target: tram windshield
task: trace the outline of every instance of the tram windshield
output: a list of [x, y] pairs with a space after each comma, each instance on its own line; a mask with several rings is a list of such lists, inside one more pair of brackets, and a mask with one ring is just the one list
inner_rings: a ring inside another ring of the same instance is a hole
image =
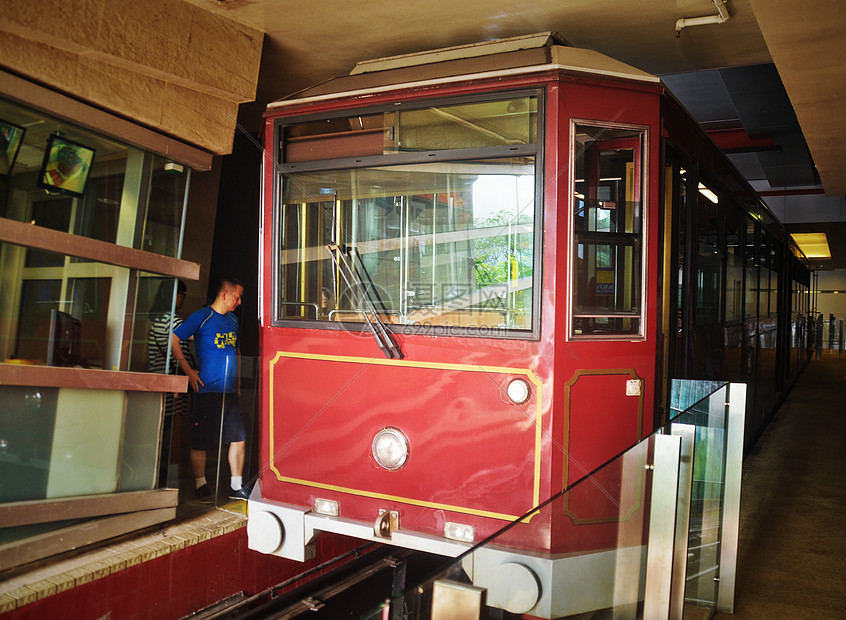
[[[342, 126], [362, 131], [361, 141], [348, 141], [348, 132], [330, 130], [337, 123], [315, 122], [284, 128], [283, 135], [294, 135], [286, 152], [285, 162], [298, 161], [282, 173], [276, 212], [277, 265], [276, 320], [363, 322], [374, 313], [383, 323], [401, 326], [418, 326], [416, 331], [436, 335], [458, 334], [504, 336], [534, 329], [536, 308], [536, 236], [535, 231], [537, 154], [535, 148], [536, 98], [515, 99], [386, 113], [380, 116], [345, 117]], [[301, 135], [329, 130], [307, 144]], [[358, 154], [364, 148], [363, 158], [341, 157]], [[375, 141], [369, 136], [375, 131], [381, 136]], [[378, 141], [378, 153], [370, 152]]]
[[[285, 243], [280, 256], [283, 293], [280, 297], [279, 318], [362, 321], [363, 304], [372, 304], [385, 323], [524, 329], [531, 328], [534, 264], [534, 161], [530, 158], [523, 160], [498, 160], [298, 173], [286, 178], [280, 225]], [[345, 254], [357, 282], [350, 282], [330, 253], [332, 245]]]

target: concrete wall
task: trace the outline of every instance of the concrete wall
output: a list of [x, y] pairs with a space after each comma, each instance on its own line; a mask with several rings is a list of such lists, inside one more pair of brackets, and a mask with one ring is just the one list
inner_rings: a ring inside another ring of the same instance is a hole
[[0, 66], [82, 100], [104, 108], [217, 154], [230, 153], [239, 104], [254, 100], [263, 38], [263, 33], [182, 0], [88, 0], [70, 3], [54, 0], [27, 2], [3, 1], [0, 25]]

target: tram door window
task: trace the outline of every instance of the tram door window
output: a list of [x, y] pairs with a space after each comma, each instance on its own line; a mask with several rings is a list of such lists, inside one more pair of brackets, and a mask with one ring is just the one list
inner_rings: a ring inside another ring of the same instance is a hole
[[686, 227], [687, 173], [688, 166], [683, 156], [667, 143], [663, 174], [663, 195], [662, 199], [663, 215], [663, 276], [661, 330], [661, 354], [662, 360], [661, 403], [669, 403], [670, 379], [684, 377], [685, 349], [685, 308], [690, 305], [683, 302], [683, 290], [686, 245], [685, 234]]
[[576, 124], [573, 128], [574, 145], [573, 222], [574, 239], [572, 262], [574, 272], [571, 302], [571, 337], [608, 337], [642, 335], [643, 243], [643, 149], [645, 130]]

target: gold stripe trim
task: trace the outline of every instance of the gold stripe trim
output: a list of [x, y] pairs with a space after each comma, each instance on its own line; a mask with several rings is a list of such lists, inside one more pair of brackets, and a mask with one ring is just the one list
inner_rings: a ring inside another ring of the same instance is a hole
[[[565, 438], [564, 438], [567, 449], [563, 465], [563, 488], [567, 487], [569, 478], [570, 430], [570, 409], [571, 389], [582, 376], [594, 376], [607, 375], [628, 376], [633, 379], [639, 379], [645, 382], [643, 378], [639, 376], [634, 368], [619, 368], [617, 369], [577, 369], [565, 384]], [[616, 522], [618, 518], [592, 520], [588, 519], [579, 519], [570, 508], [569, 503], [570, 494], [566, 493], [563, 499], [563, 513], [571, 519], [575, 525], [584, 524]], [[642, 439], [643, 431], [642, 426], [644, 399], [643, 390], [638, 398], [637, 415], [637, 438]], [[624, 515], [624, 520], [630, 517], [631, 511], [628, 516]]]
[[[542, 383], [530, 369], [505, 367], [471, 365], [452, 363], [388, 359], [278, 351], [269, 364], [269, 384], [275, 386], [274, 375], [275, 365], [282, 358], [350, 363], [381, 366], [398, 366], [403, 367], [520, 375], [536, 386], [535, 455], [532, 503], [531, 509], [539, 504], [540, 489], [542, 432]], [[269, 408], [270, 462], [268, 466], [274, 473], [279, 481], [293, 483], [321, 489], [338, 491], [354, 495], [402, 502], [407, 504], [511, 521], [518, 519], [521, 515], [512, 515], [418, 500], [307, 481], [283, 476], [275, 465], [274, 399], [272, 392], [269, 396]], [[527, 523], [534, 514], [524, 519]]]

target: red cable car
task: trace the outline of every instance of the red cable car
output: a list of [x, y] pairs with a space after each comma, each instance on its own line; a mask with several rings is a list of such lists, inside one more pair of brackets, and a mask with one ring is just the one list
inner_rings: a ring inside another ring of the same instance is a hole
[[[541, 35], [360, 63], [349, 76], [332, 80], [270, 105], [266, 114], [262, 236], [260, 480], [249, 507], [249, 542], [254, 550], [300, 560], [311, 557], [314, 537], [322, 530], [453, 556], [528, 513], [533, 527], [514, 526], [496, 542], [526, 553], [589, 555], [618, 537], [609, 506], [586, 495], [570, 498], [565, 515], [532, 509], [651, 434], [660, 421], [678, 329], [675, 315], [685, 310], [668, 290], [682, 284], [670, 250], [673, 225], [662, 149], [669, 126], [700, 138], [694, 122], [679, 111], [657, 78], [595, 52], [561, 45], [550, 35]], [[612, 512], [628, 499], [617, 495]]]

